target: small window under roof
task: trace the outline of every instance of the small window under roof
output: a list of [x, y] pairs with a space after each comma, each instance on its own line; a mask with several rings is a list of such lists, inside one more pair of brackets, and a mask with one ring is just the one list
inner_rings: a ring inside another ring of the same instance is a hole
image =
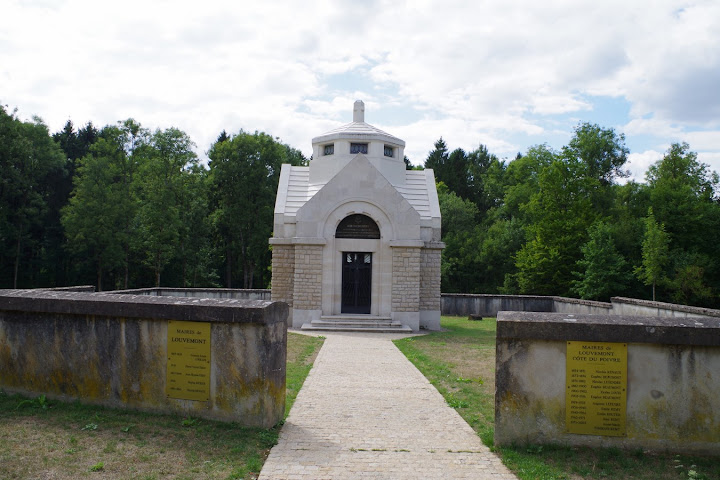
[[333, 155], [334, 153], [334, 144], [327, 144], [329, 145], [324, 145], [323, 150], [323, 155]]
[[368, 152], [368, 144], [366, 143], [351, 143], [350, 146], [350, 153], [353, 154], [367, 154]]

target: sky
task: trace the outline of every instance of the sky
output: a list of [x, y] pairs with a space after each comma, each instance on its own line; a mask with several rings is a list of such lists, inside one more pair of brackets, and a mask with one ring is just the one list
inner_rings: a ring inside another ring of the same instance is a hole
[[78, 129], [89, 121], [98, 127], [133, 118], [151, 130], [177, 127], [194, 140], [201, 160], [221, 132], [264, 131], [310, 156], [312, 138], [351, 121], [354, 100], [365, 101], [365, 121], [406, 141], [406, 154], [414, 164], [422, 164], [440, 136], [451, 149], [473, 150], [482, 143], [496, 156], [510, 160], [533, 145], [545, 143], [556, 150], [567, 144], [579, 122], [591, 122], [625, 135], [632, 178], [642, 182], [647, 167], [661, 158], [672, 142], [687, 142], [701, 161], [720, 172], [720, 1], [668, 0], [539, 1], [487, 0], [339, 0], [194, 1], [0, 0], [0, 103], [25, 121], [39, 115], [54, 133], [71, 120]]

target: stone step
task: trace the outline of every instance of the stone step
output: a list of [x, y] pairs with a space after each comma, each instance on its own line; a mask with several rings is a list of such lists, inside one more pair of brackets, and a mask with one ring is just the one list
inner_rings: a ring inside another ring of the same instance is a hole
[[381, 325], [389, 325], [398, 322], [393, 322], [392, 318], [376, 318], [378, 317], [364, 319], [350, 318], [345, 317], [337, 318], [333, 318], [321, 317], [321, 320], [313, 320], [312, 323], [323, 324], [348, 324]]
[[388, 321], [364, 321], [362, 322], [346, 320], [348, 321], [328, 321], [316, 320], [311, 322], [313, 326], [317, 327], [330, 326], [328, 327], [337, 326], [354, 326], [359, 328], [368, 327], [366, 328], [377, 327], [390, 327], [401, 326], [402, 324], [396, 322]]
[[398, 322], [393, 321], [391, 317], [387, 316], [356, 315], [350, 314], [343, 314], [339, 315], [327, 315], [321, 316], [319, 320], [315, 320], [305, 324], [300, 328], [304, 330], [325, 331], [366, 332], [380, 332], [387, 333], [391, 332], [400, 333], [407, 333], [412, 332], [411, 328]]
[[301, 330], [312, 331], [345, 332], [362, 332], [385, 333], [412, 333], [412, 329], [406, 325], [398, 324], [392, 324], [388, 326], [377, 325], [373, 325], [365, 323], [361, 323], [353, 325], [340, 325], [324, 322], [327, 324], [321, 325], [316, 325], [316, 322], [302, 324]]
[[355, 321], [359, 322], [374, 321], [386, 321], [391, 322], [392, 318], [388, 316], [376, 316], [356, 314], [357, 315], [347, 314], [342, 315], [324, 315], [320, 317], [320, 321], [326, 321], [330, 322], [341, 321]]

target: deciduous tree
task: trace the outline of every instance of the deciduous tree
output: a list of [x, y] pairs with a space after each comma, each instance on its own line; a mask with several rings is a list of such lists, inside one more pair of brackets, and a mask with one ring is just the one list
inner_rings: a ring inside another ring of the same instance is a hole
[[653, 302], [656, 298], [656, 286], [667, 278], [665, 268], [668, 261], [669, 241], [664, 225], [658, 223], [655, 219], [652, 208], [650, 208], [645, 221], [645, 232], [642, 244], [642, 263], [635, 270], [636, 275], [642, 280], [645, 285], [652, 285], [652, 296]]
[[17, 288], [20, 282], [22, 264], [30, 284], [37, 282], [38, 278], [30, 280], [32, 271], [41, 268], [34, 269], [32, 264], [41, 261], [41, 249], [44, 233], [43, 225], [48, 211], [48, 199], [52, 194], [52, 176], [64, 176], [65, 158], [60, 148], [52, 141], [47, 128], [40, 118], [35, 117], [32, 122], [22, 122], [13, 114], [8, 114], [3, 106], [0, 106], [0, 244], [2, 248], [0, 255], [0, 271], [13, 273], [0, 279], [3, 284]]
[[274, 203], [282, 163], [301, 164], [305, 161], [301, 153], [261, 132], [249, 133], [241, 131], [230, 139], [218, 140], [209, 151], [212, 216], [213, 224], [221, 243], [225, 259], [225, 287], [230, 288], [235, 284], [234, 277], [239, 274], [243, 288], [252, 288], [258, 285], [265, 287], [270, 281], [269, 269], [271, 257], [268, 242], [272, 232]]

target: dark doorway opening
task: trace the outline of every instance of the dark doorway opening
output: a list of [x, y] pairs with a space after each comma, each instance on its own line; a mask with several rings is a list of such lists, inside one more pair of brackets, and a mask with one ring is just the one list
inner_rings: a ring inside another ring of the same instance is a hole
[[358, 252], [342, 252], [342, 259], [343, 264], [342, 271], [342, 286], [341, 313], [362, 314], [369, 314], [371, 305], [372, 253]]

